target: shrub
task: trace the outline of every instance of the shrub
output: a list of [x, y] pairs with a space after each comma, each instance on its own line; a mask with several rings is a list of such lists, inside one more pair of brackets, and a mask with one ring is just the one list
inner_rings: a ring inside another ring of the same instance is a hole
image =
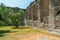
[[0, 21], [0, 26], [4, 26], [6, 24], [2, 21]]

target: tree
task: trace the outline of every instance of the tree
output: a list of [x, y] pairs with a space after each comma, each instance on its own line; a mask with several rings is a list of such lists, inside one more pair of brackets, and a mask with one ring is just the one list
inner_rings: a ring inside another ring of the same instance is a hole
[[17, 13], [11, 13], [10, 16], [11, 22], [14, 26], [15, 24], [15, 28], [19, 28], [19, 26], [22, 20], [24, 11], [21, 10]]
[[14, 14], [9, 15], [12, 17], [10, 17], [11, 21], [11, 25], [12, 24], [16, 26], [15, 28], [20, 28], [18, 26], [20, 23], [20, 15], [16, 14], [12, 13]]
[[9, 14], [12, 13], [13, 10], [12, 9], [4, 8], [5, 9], [2, 14], [2, 18], [6, 25], [9, 25], [11, 20], [10, 21]]
[[20, 11], [15, 13], [13, 12], [13, 8], [7, 7], [5, 7], [3, 3], [0, 5], [0, 20], [1, 24], [9, 25], [9, 24], [13, 25], [12, 24], [16, 26], [17, 29], [18, 27], [18, 26], [22, 24], [24, 20], [24, 12], [25, 11], [21, 10]]
[[20, 15], [20, 19], [21, 17], [20, 24], [20, 25], [24, 25], [24, 12], [25, 11], [21, 10], [18, 12]]
[[4, 5], [5, 4], [1, 3], [0, 8], [0, 26], [6, 25], [5, 24], [3, 21], [3, 17], [2, 19], [3, 15], [2, 17], [4, 10]]
[[4, 10], [4, 6], [3, 3], [1, 3], [0, 8], [0, 20], [2, 20], [2, 14]]

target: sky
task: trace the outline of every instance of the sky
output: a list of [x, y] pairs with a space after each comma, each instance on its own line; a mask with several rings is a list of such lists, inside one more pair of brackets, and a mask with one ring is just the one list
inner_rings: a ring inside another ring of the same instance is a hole
[[33, 1], [35, 0], [0, 0], [0, 3], [2, 3], [6, 6], [17, 7], [26, 9], [29, 4]]

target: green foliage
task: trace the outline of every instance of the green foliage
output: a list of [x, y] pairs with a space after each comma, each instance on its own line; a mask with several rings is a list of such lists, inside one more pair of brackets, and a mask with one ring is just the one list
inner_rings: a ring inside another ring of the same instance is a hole
[[24, 11], [20, 10], [19, 12], [14, 14], [15, 13], [10, 14], [11, 23], [16, 26], [17, 29], [20, 24], [21, 22], [22, 24], [23, 18], [22, 20]]
[[2, 21], [0, 21], [0, 26], [4, 26], [6, 24]]
[[[3, 5], [5, 4], [1, 4], [0, 7], [0, 22], [1, 20], [0, 25], [4, 25], [5, 22], [5, 25], [10, 25], [8, 24], [15, 25], [16, 27], [19, 26], [24, 20], [23, 21], [24, 15], [24, 11], [23, 10], [17, 11], [19, 12], [14, 13], [12, 8], [8, 8]], [[16, 10], [16, 9], [15, 8], [15, 10]]]

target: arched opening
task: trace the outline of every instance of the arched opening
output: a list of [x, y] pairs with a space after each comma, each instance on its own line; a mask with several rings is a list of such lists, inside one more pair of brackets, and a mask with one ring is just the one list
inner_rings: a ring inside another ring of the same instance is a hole
[[60, 9], [56, 14], [56, 18], [55, 22], [56, 26], [56, 29], [60, 29]]
[[56, 16], [60, 14], [60, 10], [59, 10], [56, 15]]

